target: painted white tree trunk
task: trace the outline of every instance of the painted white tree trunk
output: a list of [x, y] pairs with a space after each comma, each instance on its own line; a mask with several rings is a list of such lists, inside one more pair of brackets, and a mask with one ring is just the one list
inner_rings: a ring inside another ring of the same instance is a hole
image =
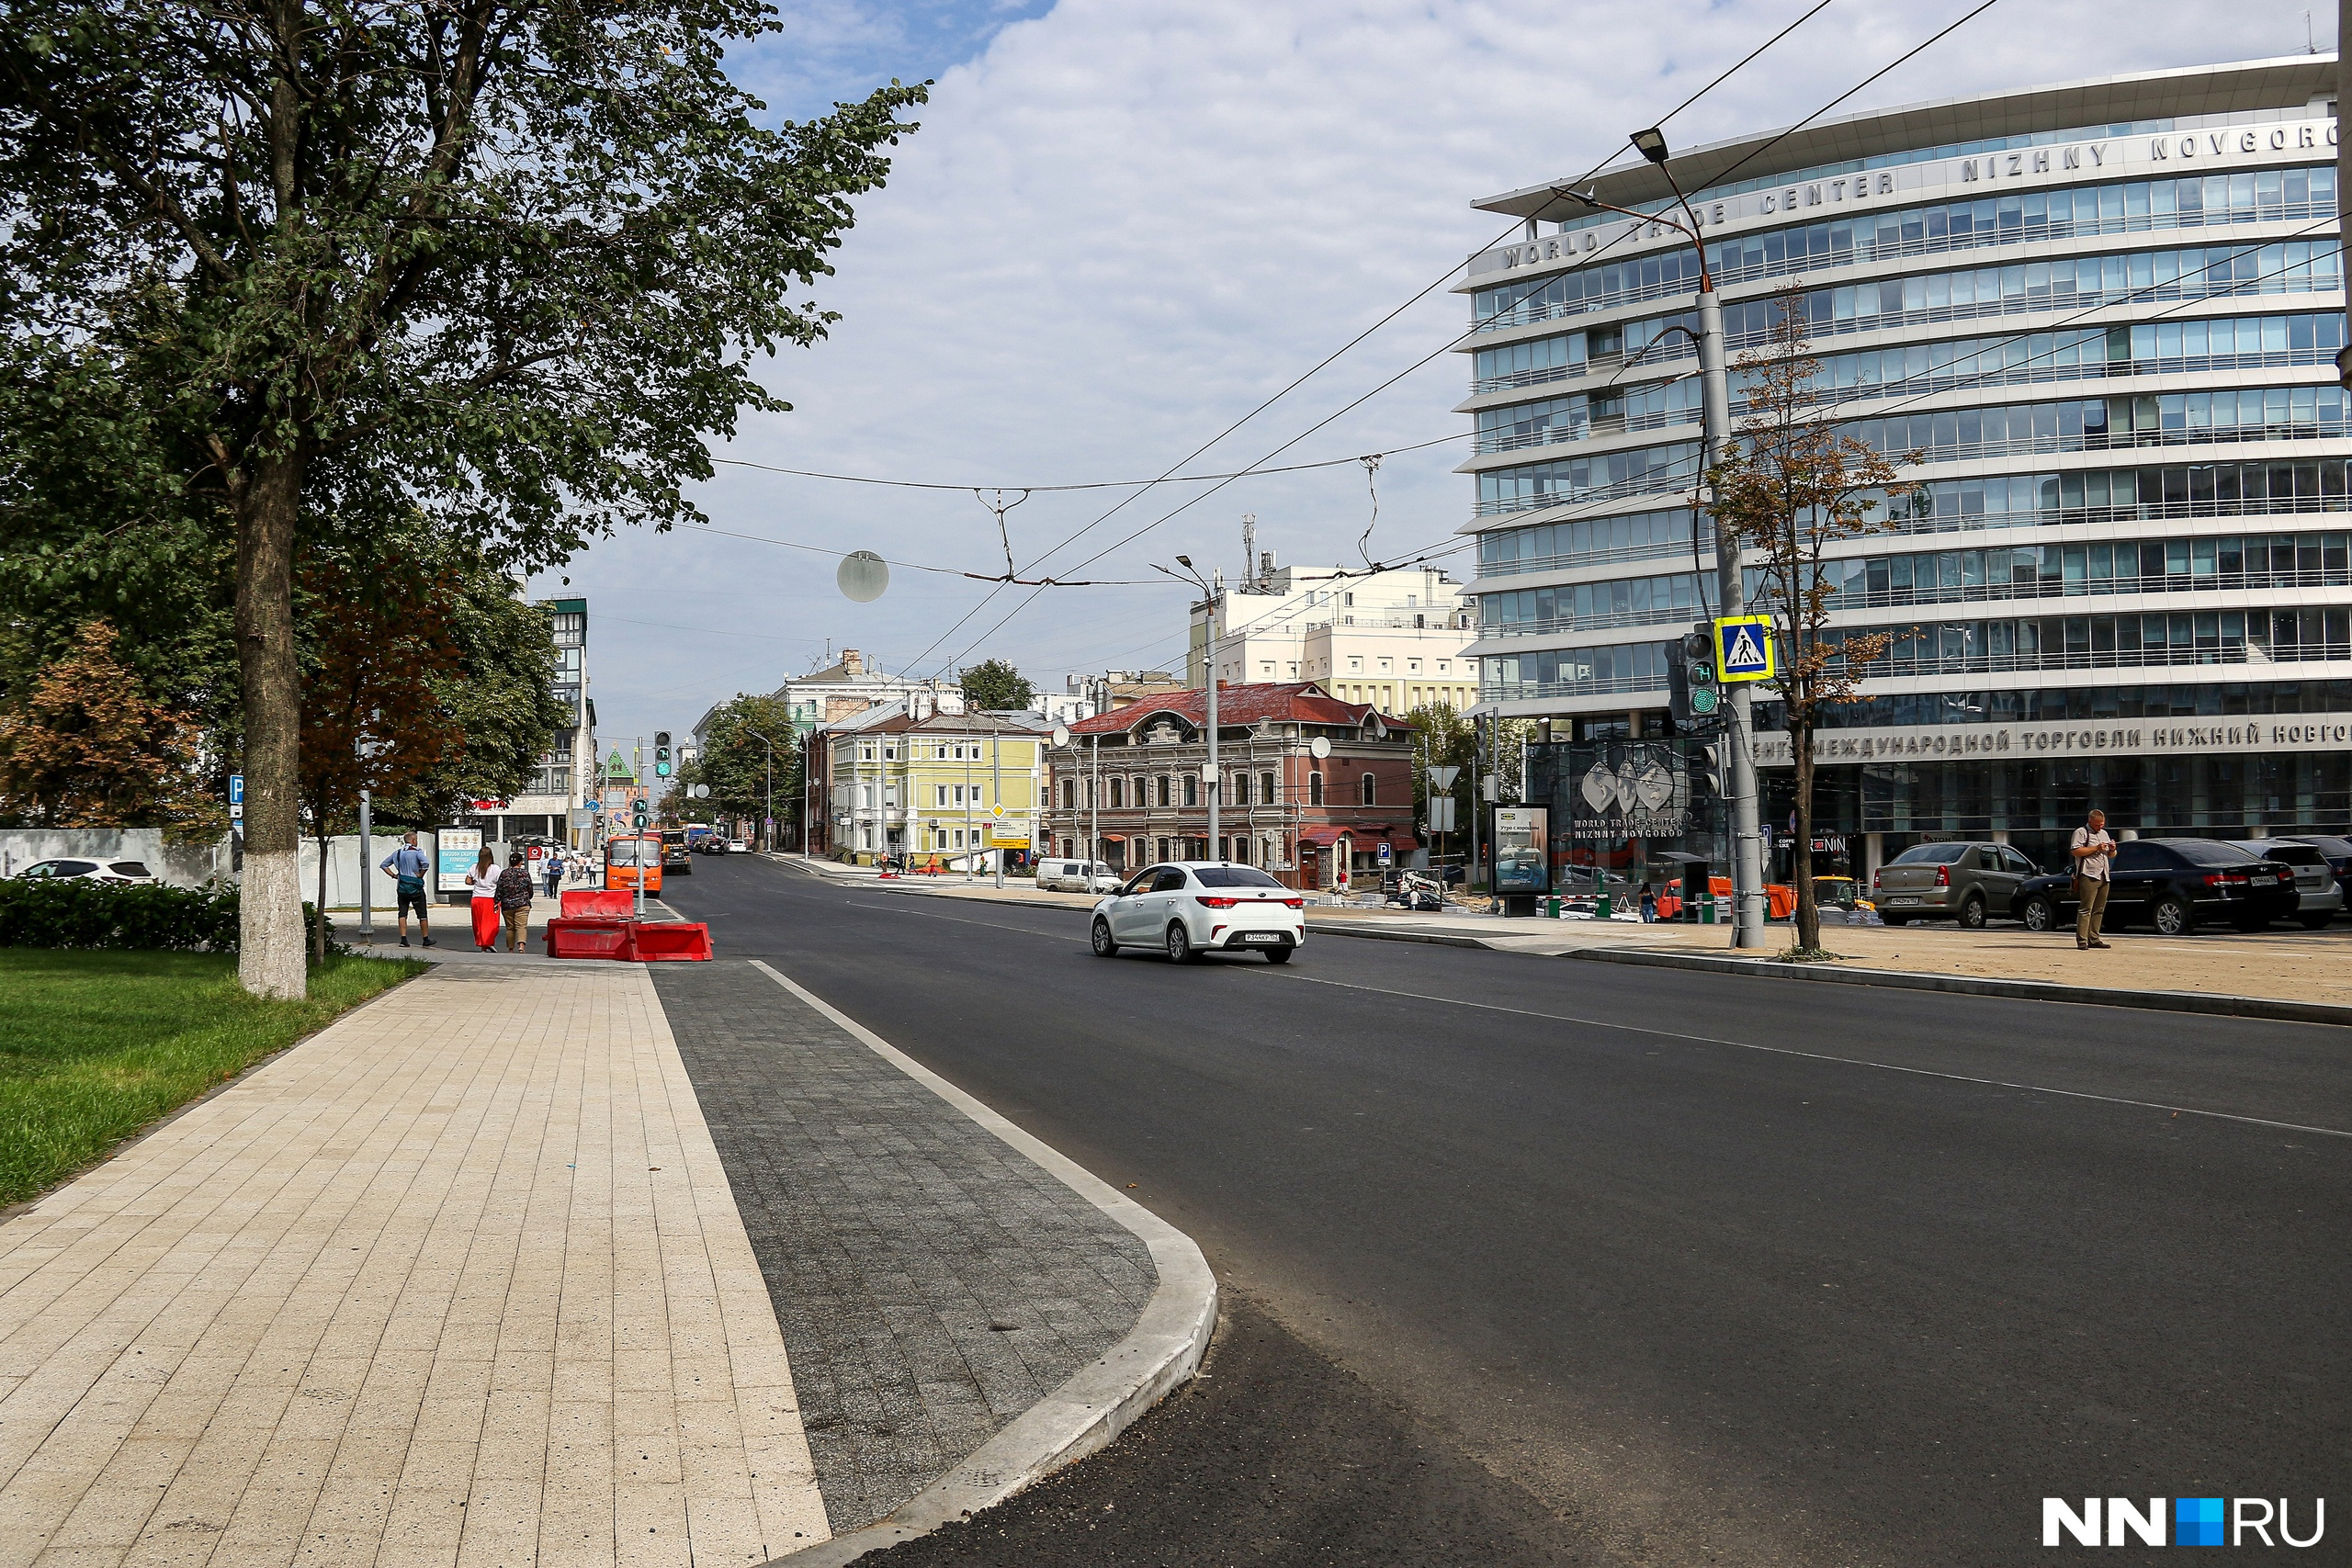
[[250, 994], [275, 999], [302, 999], [306, 997], [307, 969], [300, 881], [300, 855], [297, 850], [255, 852], [249, 848], [244, 857], [240, 905], [240, 982]]

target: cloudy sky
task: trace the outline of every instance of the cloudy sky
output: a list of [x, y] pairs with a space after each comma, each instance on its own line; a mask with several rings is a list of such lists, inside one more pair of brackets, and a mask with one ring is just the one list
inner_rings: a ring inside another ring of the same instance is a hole
[[[937, 81], [920, 131], [901, 146], [888, 188], [869, 197], [819, 298], [843, 317], [825, 344], [766, 362], [768, 381], [796, 411], [750, 421], [722, 458], [954, 486], [1049, 486], [1151, 479], [1501, 234], [1503, 221], [1468, 208], [1476, 197], [1581, 173], [1808, 7], [1814, 0], [1559, 0], [1546, 7], [1454, 0], [783, 0], [785, 32], [740, 56], [740, 77], [781, 116], [805, 117], [895, 77]], [[1163, 666], [1182, 656], [1186, 596], [1171, 583], [999, 593], [961, 577], [899, 569], [882, 599], [853, 604], [837, 591], [833, 558], [788, 546], [873, 549], [897, 561], [961, 570], [1001, 570], [995, 520], [969, 491], [884, 489], [725, 467], [700, 498], [718, 532], [618, 536], [565, 569], [592, 603], [591, 673], [605, 746], [691, 725], [713, 701], [774, 685], [845, 646], [922, 675], [1001, 655], [1045, 686], [1075, 671]], [[1193, 462], [1186, 473], [1340, 458], [1339, 465], [1237, 482], [1161, 523], [1207, 485], [1035, 492], [1008, 514], [1014, 556], [1063, 572], [1150, 524], [1083, 570], [1091, 578], [1148, 580], [1178, 553], [1235, 570], [1242, 513], [1255, 513], [1261, 544], [1300, 564], [1351, 560], [1374, 506], [1357, 455], [1439, 441], [1379, 467], [1374, 558], [1450, 544], [1468, 512], [1462, 356], [1440, 352], [1466, 320], [1466, 303], [1440, 288]], [[2003, 0], [1931, 51], [1871, 85], [1838, 112], [2043, 81], [2302, 51], [2306, 6], [2151, 0]], [[1678, 147], [1800, 119], [1973, 7], [1978, 0], [1837, 0], [1666, 128]], [[1394, 384], [1313, 434], [1308, 429], [1395, 377]], [[2332, 48], [2333, 6], [2318, 7], [2319, 44]]]

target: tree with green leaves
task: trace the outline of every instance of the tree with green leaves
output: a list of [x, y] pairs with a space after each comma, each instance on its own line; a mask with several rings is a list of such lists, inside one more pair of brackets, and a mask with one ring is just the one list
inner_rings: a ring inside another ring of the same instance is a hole
[[681, 782], [707, 784], [712, 792], [707, 801], [695, 804], [712, 806], [715, 816], [764, 820], [773, 797], [779, 829], [789, 833], [798, 823], [802, 749], [788, 703], [771, 695], [740, 694], [718, 709], [702, 730], [702, 750], [689, 774], [682, 772]]
[[[1829, 626], [1838, 586], [1823, 568], [1829, 546], [1894, 527], [1887, 502], [1896, 479], [1895, 463], [1822, 416], [1821, 361], [1810, 352], [1804, 294], [1793, 289], [1778, 299], [1769, 341], [1738, 359], [1733, 374], [1748, 409], [1724, 455], [1708, 472], [1714, 515], [1727, 526], [1758, 577], [1747, 608], [1770, 616], [1777, 673], [1765, 683], [1783, 704], [1794, 767], [1793, 868], [1798, 955], [1819, 952], [1819, 917], [1811, 871], [1815, 731], [1825, 706], [1855, 700], [1866, 664], [1884, 654], [1893, 640], [1888, 633], [1837, 634]], [[1914, 451], [1901, 460], [1917, 465], [1924, 456]]]
[[[294, 585], [299, 544], [413, 511], [509, 570], [547, 566], [624, 523], [664, 526], [700, 516], [683, 487], [712, 473], [705, 438], [731, 434], [740, 410], [789, 407], [752, 378], [753, 352], [819, 339], [831, 317], [792, 295], [821, 276], [852, 217], [849, 198], [876, 186], [923, 87], [894, 85], [812, 122], [761, 127], [762, 106], [724, 74], [727, 44], [780, 28], [763, 0], [554, 7], [512, 1], [233, 0], [201, 9], [154, 0], [21, 0], [0, 32], [0, 426], [20, 418], [62, 441], [31, 465], [53, 484], [28, 506], [69, 545], [98, 550], [116, 528], [218, 526], [234, 542], [233, 616], [248, 803], [240, 978], [256, 995], [300, 998], [306, 988], [298, 870], [300, 697]], [[59, 498], [96, 488], [103, 504], [76, 511]]]
[[960, 672], [960, 683], [967, 707], [972, 709], [1003, 711], [1027, 709], [1035, 695], [1035, 687], [1013, 665], [1001, 659], [992, 658], [980, 664], [965, 669]]

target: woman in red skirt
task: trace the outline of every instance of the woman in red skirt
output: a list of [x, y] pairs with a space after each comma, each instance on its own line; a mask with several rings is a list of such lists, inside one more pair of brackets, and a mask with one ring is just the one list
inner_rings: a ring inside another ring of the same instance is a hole
[[471, 894], [470, 909], [474, 937], [479, 950], [493, 952], [502, 921], [497, 895], [498, 872], [493, 852], [486, 844], [481, 850], [475, 868], [466, 880]]

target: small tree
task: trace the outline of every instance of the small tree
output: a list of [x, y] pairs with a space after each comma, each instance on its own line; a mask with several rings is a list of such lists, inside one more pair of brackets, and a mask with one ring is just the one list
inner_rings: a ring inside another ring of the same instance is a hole
[[91, 620], [80, 628], [71, 652], [42, 669], [18, 709], [0, 716], [0, 813], [42, 827], [175, 827], [197, 811], [197, 731], [184, 717], [145, 698], [134, 673], [116, 656], [117, 630], [105, 621]]
[[[1804, 294], [1792, 288], [1779, 299], [1770, 337], [1764, 348], [1742, 354], [1734, 369], [1750, 408], [1723, 459], [1709, 471], [1713, 513], [1726, 524], [1758, 575], [1747, 608], [1771, 617], [1778, 669], [1769, 684], [1784, 705], [1793, 761], [1796, 823], [1793, 873], [1798, 952], [1810, 954], [1819, 949], [1819, 919], [1811, 874], [1814, 764], [1813, 735], [1823, 707], [1857, 697], [1863, 666], [1884, 654], [1893, 638], [1883, 632], [1838, 637], [1827, 628], [1837, 588], [1823, 570], [1828, 546], [1894, 527], [1886, 502], [1896, 477], [1895, 463], [1818, 415], [1821, 364], [1810, 352]], [[1922, 455], [1911, 452], [1901, 460], [1917, 464]]]
[[993, 658], [961, 671], [960, 682], [967, 705], [973, 709], [1003, 711], [1025, 709], [1034, 698], [1035, 686], [1006, 660]]
[[[311, 633], [302, 688], [300, 782], [319, 850], [318, 909], [326, 909], [329, 841], [339, 822], [353, 811], [361, 790], [379, 795], [408, 789], [463, 745], [466, 738], [435, 689], [463, 678], [461, 657], [440, 617], [407, 615], [381, 588], [406, 566], [396, 558], [361, 581], [336, 562], [314, 558], [302, 572]], [[325, 920], [312, 926], [313, 957], [324, 960]], [[446, 580], [438, 585], [447, 592], [457, 585]]]

